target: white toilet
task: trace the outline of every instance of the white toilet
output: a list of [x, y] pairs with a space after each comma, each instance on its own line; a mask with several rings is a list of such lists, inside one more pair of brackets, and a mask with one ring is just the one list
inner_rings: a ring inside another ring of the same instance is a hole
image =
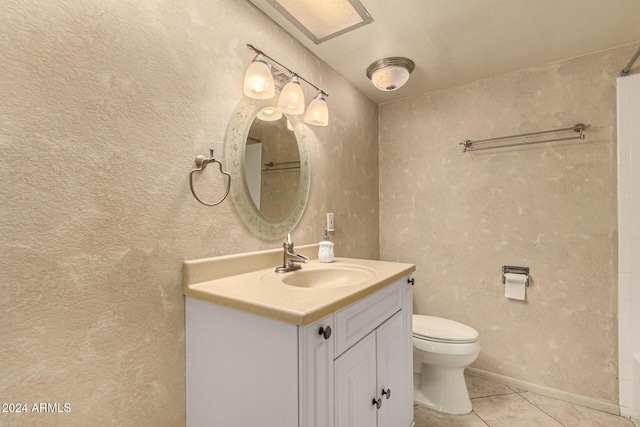
[[465, 368], [475, 361], [480, 351], [480, 345], [478, 341], [478, 333], [475, 329], [455, 321], [431, 316], [413, 315], [414, 402], [441, 412], [451, 414], [465, 414], [471, 412], [472, 406], [467, 389], [464, 374]]

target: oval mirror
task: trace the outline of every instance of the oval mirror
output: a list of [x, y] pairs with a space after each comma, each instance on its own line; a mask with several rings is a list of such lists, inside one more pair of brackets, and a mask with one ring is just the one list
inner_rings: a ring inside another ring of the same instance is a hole
[[298, 117], [285, 115], [279, 117], [271, 111], [275, 100], [258, 100], [242, 97], [227, 128], [225, 145], [226, 167], [232, 177], [231, 184], [232, 196], [241, 217], [251, 231], [259, 237], [270, 240], [282, 238], [293, 229], [300, 219], [305, 208], [310, 186], [310, 167], [302, 124]]

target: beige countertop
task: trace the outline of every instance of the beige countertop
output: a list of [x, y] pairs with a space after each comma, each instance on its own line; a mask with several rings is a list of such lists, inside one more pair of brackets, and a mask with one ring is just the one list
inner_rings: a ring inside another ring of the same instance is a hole
[[303, 326], [314, 322], [371, 294], [380, 289], [415, 271], [415, 265], [411, 264], [347, 258], [336, 258], [333, 263], [320, 263], [317, 259], [318, 244], [295, 247], [296, 252], [311, 258], [310, 264], [302, 264], [302, 270], [312, 271], [327, 268], [356, 268], [371, 272], [371, 277], [355, 285], [327, 288], [306, 288], [287, 285], [282, 283], [283, 279], [298, 272], [282, 273], [274, 273], [275, 267], [282, 264], [282, 249], [271, 250], [203, 259], [183, 262], [183, 292], [186, 296], [293, 324]]

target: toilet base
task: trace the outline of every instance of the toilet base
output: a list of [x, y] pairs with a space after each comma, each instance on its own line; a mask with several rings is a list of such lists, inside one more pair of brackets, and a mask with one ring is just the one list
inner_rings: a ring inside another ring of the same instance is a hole
[[418, 404], [443, 413], [459, 415], [467, 414], [472, 411], [472, 405], [469, 396], [464, 375], [464, 368], [450, 368], [436, 367], [426, 364], [422, 364], [422, 374], [414, 373], [414, 403]]

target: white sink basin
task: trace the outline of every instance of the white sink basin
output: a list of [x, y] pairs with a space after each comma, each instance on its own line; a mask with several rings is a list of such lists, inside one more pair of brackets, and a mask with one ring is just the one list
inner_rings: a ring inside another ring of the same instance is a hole
[[268, 275], [271, 283], [274, 279], [286, 285], [302, 288], [338, 288], [350, 286], [356, 286], [373, 278], [376, 274], [375, 270], [355, 265], [324, 265], [314, 266], [315, 268], [307, 268], [303, 265], [301, 270], [287, 273], [274, 273]]

